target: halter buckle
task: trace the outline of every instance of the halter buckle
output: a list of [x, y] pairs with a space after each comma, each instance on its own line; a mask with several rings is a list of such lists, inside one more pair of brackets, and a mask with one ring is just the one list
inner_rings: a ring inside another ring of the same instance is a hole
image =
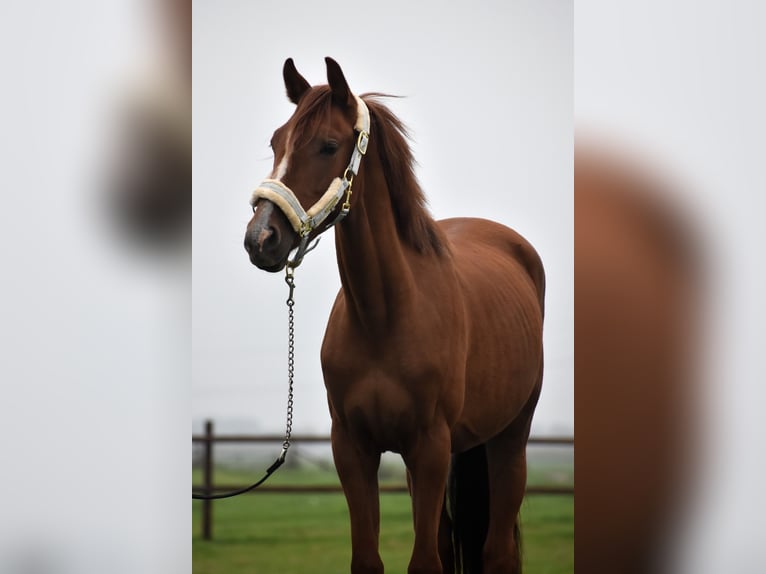
[[356, 146], [359, 152], [363, 155], [365, 155], [367, 151], [369, 140], [369, 135], [366, 131], [362, 130], [359, 134]]

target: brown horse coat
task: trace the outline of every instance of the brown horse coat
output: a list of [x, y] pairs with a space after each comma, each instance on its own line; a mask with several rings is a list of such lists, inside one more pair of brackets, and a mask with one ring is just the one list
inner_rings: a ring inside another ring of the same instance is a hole
[[[378, 551], [379, 515], [377, 472], [382, 451], [400, 452], [408, 468], [416, 539], [408, 573], [481, 572], [485, 574], [520, 572], [517, 518], [526, 483], [525, 447], [542, 380], [543, 268], [537, 253], [519, 234], [499, 224], [479, 219], [452, 219], [436, 223], [429, 215], [413, 170], [414, 163], [402, 123], [373, 95], [362, 96], [371, 116], [370, 146], [354, 181], [350, 213], [336, 228], [336, 250], [342, 286], [330, 315], [321, 355], [332, 421], [332, 440], [335, 463], [349, 505], [352, 539], [352, 573], [382, 573], [383, 567]], [[344, 168], [356, 141], [357, 104], [337, 63], [327, 58], [329, 86], [310, 87], [288, 59], [284, 71], [288, 96], [297, 106], [294, 116], [273, 134], [274, 173], [306, 208], [315, 203]], [[283, 213], [263, 197], [256, 201], [244, 242], [253, 264], [270, 271], [281, 270], [300, 240]], [[327, 223], [311, 233], [316, 236], [327, 228]]]

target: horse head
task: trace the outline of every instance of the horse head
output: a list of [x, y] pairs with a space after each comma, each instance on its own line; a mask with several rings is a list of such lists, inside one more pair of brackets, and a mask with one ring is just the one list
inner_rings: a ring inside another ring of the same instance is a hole
[[346, 214], [350, 208], [351, 184], [366, 150], [369, 131], [369, 114], [364, 103], [351, 93], [340, 66], [330, 58], [326, 58], [328, 85], [312, 87], [296, 69], [292, 59], [286, 59], [283, 74], [287, 95], [296, 108], [290, 119], [273, 133], [271, 144], [274, 154], [273, 168], [269, 176], [255, 191], [252, 198], [253, 215], [247, 226], [244, 243], [251, 262], [259, 268], [271, 272], [281, 271], [287, 264], [290, 252], [299, 249], [291, 264], [296, 266], [308, 250], [310, 242]]

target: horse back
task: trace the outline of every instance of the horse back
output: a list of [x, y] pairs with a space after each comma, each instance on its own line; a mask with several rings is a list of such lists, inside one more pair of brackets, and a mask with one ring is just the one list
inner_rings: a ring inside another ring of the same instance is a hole
[[[513, 229], [492, 221], [478, 218], [452, 218], [438, 221], [440, 226], [448, 237], [458, 266], [458, 271], [468, 275], [475, 273], [492, 278], [497, 271], [502, 272], [503, 264], [513, 260], [522, 268], [533, 285], [536, 293], [540, 316], [544, 317], [545, 274], [542, 262], [537, 252], [527, 240]], [[482, 281], [467, 277], [467, 285], [476, 284]]]

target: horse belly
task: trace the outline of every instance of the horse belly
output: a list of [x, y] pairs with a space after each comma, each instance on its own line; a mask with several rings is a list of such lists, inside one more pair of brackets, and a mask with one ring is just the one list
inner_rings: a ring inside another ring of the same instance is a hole
[[515, 421], [529, 400], [540, 381], [542, 365], [541, 352], [531, 352], [526, 356], [515, 355], [516, 360], [500, 357], [493, 361], [485, 358], [472, 366], [467, 375], [463, 410], [457, 426], [469, 437], [476, 439], [476, 445], [498, 434]]
[[502, 275], [489, 282], [476, 281], [466, 297], [471, 323], [465, 375], [465, 386], [462, 412], [453, 429], [453, 450], [460, 451], [482, 443], [503, 431], [517, 418], [540, 382], [542, 371], [542, 316], [537, 296], [530, 281], [524, 279], [520, 267], [510, 262]]
[[[481, 444], [499, 434], [515, 421], [530, 398], [538, 378], [536, 373], [529, 372], [507, 377], [501, 381], [489, 374], [483, 374], [473, 380], [469, 378], [466, 382], [466, 394], [463, 410], [452, 431], [453, 451], [460, 452]], [[493, 381], [492, 385], [483, 383]]]

